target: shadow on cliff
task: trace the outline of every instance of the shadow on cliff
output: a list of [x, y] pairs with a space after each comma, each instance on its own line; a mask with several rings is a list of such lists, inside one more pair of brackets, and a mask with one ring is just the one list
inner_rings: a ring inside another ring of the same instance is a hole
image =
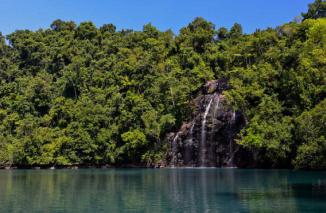
[[242, 112], [233, 110], [227, 105], [223, 92], [228, 89], [227, 79], [208, 81], [198, 95], [192, 102], [195, 108], [191, 121], [183, 123], [178, 132], [170, 133], [167, 138], [170, 145], [166, 158], [167, 164], [172, 167], [253, 167], [254, 161], [253, 154], [236, 143], [235, 139], [240, 130], [246, 126], [246, 118]]

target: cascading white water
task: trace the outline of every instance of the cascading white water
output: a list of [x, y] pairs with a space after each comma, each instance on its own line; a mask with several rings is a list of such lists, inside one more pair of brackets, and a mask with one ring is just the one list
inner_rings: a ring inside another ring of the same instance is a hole
[[193, 140], [193, 132], [195, 124], [195, 123], [194, 121], [190, 129], [189, 134], [191, 140]]
[[179, 137], [180, 132], [178, 132], [175, 136], [172, 142], [172, 165], [173, 167], [176, 166], [177, 162], [177, 156], [178, 146], [177, 141]]
[[200, 156], [201, 166], [206, 166], [206, 156], [207, 152], [206, 143], [206, 119], [211, 107], [211, 105], [215, 96], [216, 95], [213, 95], [210, 100], [208, 105], [207, 106], [202, 120], [201, 135], [201, 142], [200, 151], [201, 155]]
[[225, 98], [222, 92], [225, 85], [218, 85], [218, 81], [209, 81], [200, 95], [200, 96], [194, 99], [194, 110], [193, 119], [191, 122], [183, 123], [178, 132], [175, 133], [171, 141], [170, 137], [171, 148], [168, 156], [169, 164], [173, 167], [183, 166], [190, 167], [194, 166], [207, 167], [223, 166], [224, 167], [234, 167], [239, 161], [241, 154], [238, 150], [240, 148], [233, 142], [236, 135], [245, 124], [244, 118], [242, 114], [231, 111], [229, 107], [224, 103]]
[[216, 104], [215, 105], [213, 115], [215, 119], [217, 112], [219, 108], [220, 102], [220, 96], [218, 95], [216, 95]]
[[187, 136], [188, 134], [186, 141], [185, 139], [184, 148], [184, 154], [183, 158], [184, 162], [185, 165], [190, 166], [194, 165], [193, 156], [194, 137], [193, 130], [194, 132], [195, 121], [193, 121], [191, 126], [190, 131], [189, 129]]
[[231, 122], [234, 123], [235, 121], [235, 115], [236, 117], [235, 111], [233, 111], [232, 118], [231, 117]]

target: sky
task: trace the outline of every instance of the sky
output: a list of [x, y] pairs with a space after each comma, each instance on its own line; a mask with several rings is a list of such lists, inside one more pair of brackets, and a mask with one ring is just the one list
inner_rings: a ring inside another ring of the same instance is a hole
[[55, 19], [70, 20], [79, 23], [85, 21], [91, 21], [99, 27], [104, 24], [111, 23], [115, 25], [119, 29], [128, 29], [141, 30], [144, 24], [150, 23], [159, 29], [164, 31], [170, 29], [177, 33], [179, 32], [180, 28], [188, 25], [195, 17], [202, 17], [209, 21], [213, 22], [218, 28], [223, 26], [229, 28], [236, 22], [240, 23], [246, 33], [254, 32], [257, 28], [264, 29], [268, 27], [276, 27], [292, 20], [303, 12], [307, 11], [307, 5], [314, 0], [0, 0], [0, 32], [6, 35], [18, 29], [25, 29], [36, 30], [40, 28], [48, 28]]

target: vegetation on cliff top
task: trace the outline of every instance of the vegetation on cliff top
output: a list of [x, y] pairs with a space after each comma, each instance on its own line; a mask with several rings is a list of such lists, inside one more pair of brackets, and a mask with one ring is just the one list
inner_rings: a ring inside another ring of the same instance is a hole
[[92, 22], [83, 22], [77, 26], [74, 22], [54, 21], [48, 29], [41, 29], [37, 31], [19, 30], [5, 37], [0, 35], [0, 165], [51, 165], [96, 164], [151, 163], [163, 160], [166, 147], [164, 139], [167, 133], [178, 128], [183, 121], [189, 119], [191, 112], [190, 102], [205, 82], [212, 79], [224, 78], [228, 79], [231, 89], [225, 92], [230, 105], [235, 109], [243, 111], [248, 119], [248, 125], [236, 139], [239, 144], [257, 152], [259, 159], [273, 166], [292, 165], [299, 168], [326, 169], [326, 20], [325, 16], [326, 6], [325, 1], [317, 0], [303, 16], [302, 23], [292, 22], [273, 29], [259, 30], [249, 35], [243, 34], [241, 24], [236, 24], [229, 30], [225, 28], [215, 29], [215, 25], [199, 17], [186, 27], [181, 29], [179, 35], [174, 35], [171, 31], [161, 32], [150, 24], [144, 26], [143, 31], [122, 30], [117, 32], [114, 25], [108, 24], [98, 28]]

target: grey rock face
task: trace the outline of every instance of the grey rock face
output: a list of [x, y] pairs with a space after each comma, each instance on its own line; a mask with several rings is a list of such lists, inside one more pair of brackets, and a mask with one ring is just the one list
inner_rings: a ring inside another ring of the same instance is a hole
[[178, 132], [169, 137], [170, 145], [171, 148], [167, 157], [167, 164], [173, 167], [234, 167], [243, 165], [242, 158], [245, 153], [235, 142], [234, 140], [236, 136], [245, 125], [246, 121], [244, 115], [240, 112], [236, 112], [227, 107], [225, 98], [222, 94], [223, 90], [227, 89], [227, 85], [225, 81], [220, 80], [208, 81], [203, 90], [194, 101], [196, 109], [192, 121], [188, 123], [184, 123]]

